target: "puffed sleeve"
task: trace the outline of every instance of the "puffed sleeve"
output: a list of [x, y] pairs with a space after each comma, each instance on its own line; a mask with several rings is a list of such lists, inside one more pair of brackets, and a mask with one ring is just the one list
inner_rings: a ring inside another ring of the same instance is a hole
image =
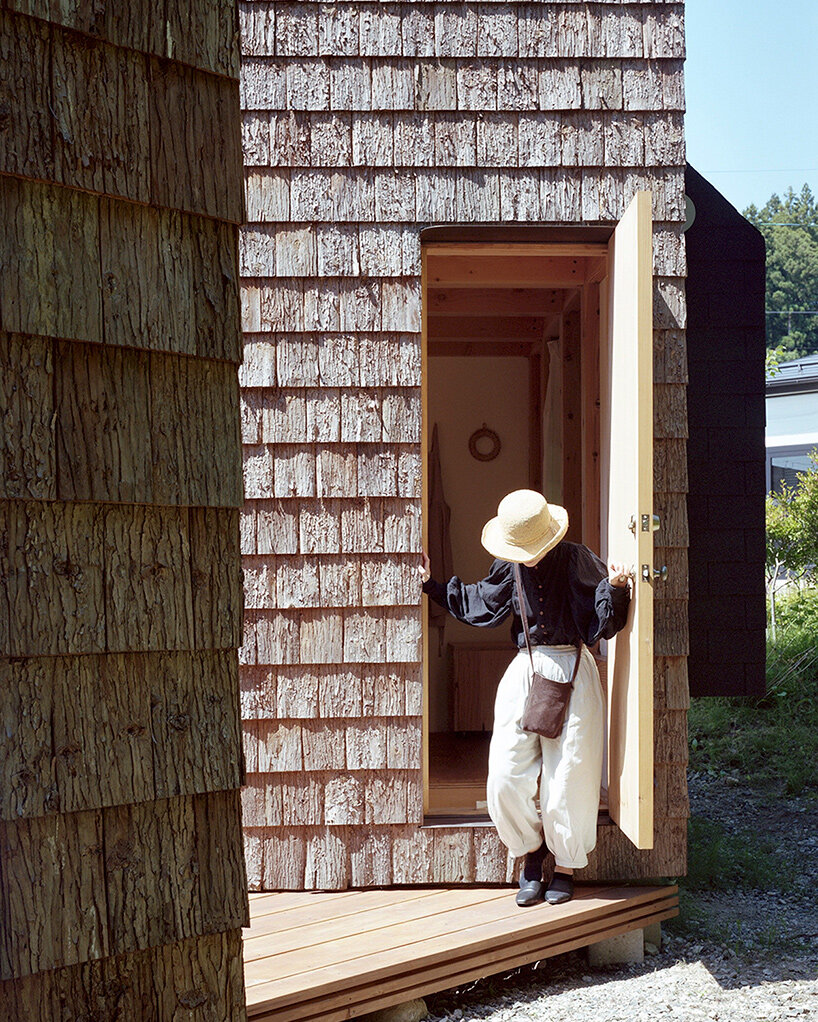
[[595, 611], [599, 626], [595, 641], [601, 638], [610, 639], [625, 626], [627, 618], [630, 600], [630, 590], [628, 586], [620, 587], [612, 586], [607, 577], [599, 582], [595, 595]]
[[495, 560], [486, 578], [476, 583], [465, 583], [455, 575], [445, 585], [431, 579], [424, 583], [423, 590], [429, 597], [449, 611], [454, 617], [466, 623], [480, 627], [491, 627], [501, 624], [512, 612], [512, 596], [514, 588], [513, 565], [508, 561]]
[[613, 637], [626, 623], [630, 599], [630, 588], [612, 586], [608, 580], [606, 566], [588, 547], [578, 545], [569, 572], [568, 588], [569, 600], [574, 621], [585, 644], [591, 646], [600, 639]]

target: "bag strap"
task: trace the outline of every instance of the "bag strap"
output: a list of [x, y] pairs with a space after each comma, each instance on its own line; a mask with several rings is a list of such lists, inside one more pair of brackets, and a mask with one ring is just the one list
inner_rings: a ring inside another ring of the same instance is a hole
[[524, 594], [522, 583], [521, 567], [519, 563], [514, 563], [513, 565], [519, 605], [526, 646], [533, 671], [533, 660]]
[[[521, 619], [522, 623], [526, 646], [531, 664], [532, 672], [534, 671], [533, 657], [526, 608], [522, 579], [521, 565], [515, 562], [513, 566]], [[573, 687], [577, 674], [583, 648], [583, 643], [580, 638], [577, 642], [577, 652], [572, 673], [569, 684]]]

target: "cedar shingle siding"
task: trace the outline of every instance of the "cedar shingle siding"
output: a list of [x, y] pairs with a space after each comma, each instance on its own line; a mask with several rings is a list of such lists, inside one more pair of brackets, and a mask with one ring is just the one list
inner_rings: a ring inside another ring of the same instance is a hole
[[249, 785], [244, 797], [247, 864], [252, 888], [342, 888], [348, 885], [500, 881], [507, 877], [506, 854], [491, 827], [421, 827], [421, 615], [414, 567], [420, 540], [421, 487], [420, 229], [428, 224], [519, 223], [615, 223], [639, 188], [653, 191], [655, 228], [656, 508], [664, 523], [655, 563], [671, 565], [671, 584], [656, 594], [656, 848], [638, 853], [615, 827], [601, 827], [599, 845], [586, 876], [646, 876], [684, 872], [686, 815], [687, 585], [684, 242], [683, 7], [673, 3], [248, 3], [241, 4], [243, 134], [248, 225], [242, 231], [241, 260], [245, 360], [242, 370], [246, 502], [242, 525], [247, 613], [241, 679]]
[[118, 1018], [156, 1021], [188, 1017], [192, 1005], [207, 1006], [208, 1017], [238, 1022], [245, 1018], [240, 929], [248, 914], [237, 788], [242, 784], [237, 653], [241, 638], [241, 586], [238, 569], [240, 504], [238, 224], [241, 220], [237, 17], [233, 2], [156, 5], [150, 2], [52, 4], [9, 0], [0, 14], [0, 122], [0, 398], [3, 426], [0, 495], [0, 702], [0, 1016], [7, 1019]]

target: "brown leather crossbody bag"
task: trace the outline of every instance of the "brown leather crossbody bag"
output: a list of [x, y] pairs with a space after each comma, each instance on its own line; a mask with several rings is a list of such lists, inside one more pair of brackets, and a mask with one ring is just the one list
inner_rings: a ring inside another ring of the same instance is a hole
[[570, 681], [558, 681], [537, 672], [534, 666], [520, 565], [515, 563], [514, 569], [520, 612], [526, 644], [532, 668], [532, 682], [521, 720], [522, 729], [549, 738], [557, 738], [563, 727], [582, 653], [583, 643], [578, 641], [577, 653]]

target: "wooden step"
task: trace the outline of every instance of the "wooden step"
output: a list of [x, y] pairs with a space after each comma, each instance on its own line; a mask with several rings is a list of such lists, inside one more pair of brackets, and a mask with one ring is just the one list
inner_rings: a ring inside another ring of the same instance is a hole
[[[678, 890], [673, 886], [639, 887], [578, 885], [574, 899], [561, 907], [543, 905], [520, 911], [514, 902], [513, 889], [505, 887], [416, 888], [254, 896], [251, 900], [251, 925], [245, 932], [244, 953], [248, 1019], [260, 1022], [334, 1022], [583, 946], [678, 914]], [[279, 911], [274, 908], [278, 896], [285, 900]]]

